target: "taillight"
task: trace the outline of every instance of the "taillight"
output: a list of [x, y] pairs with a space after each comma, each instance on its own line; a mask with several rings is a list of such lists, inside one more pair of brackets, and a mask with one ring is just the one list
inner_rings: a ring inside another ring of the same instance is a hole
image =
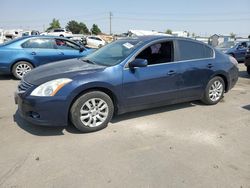
[[230, 61], [237, 67], [238, 67], [238, 62], [234, 57], [230, 56], [229, 57]]

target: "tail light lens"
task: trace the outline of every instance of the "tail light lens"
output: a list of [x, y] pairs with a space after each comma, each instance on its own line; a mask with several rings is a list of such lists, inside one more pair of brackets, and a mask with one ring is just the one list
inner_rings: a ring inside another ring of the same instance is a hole
[[238, 67], [238, 62], [234, 57], [230, 56], [229, 57], [230, 61], [237, 67]]

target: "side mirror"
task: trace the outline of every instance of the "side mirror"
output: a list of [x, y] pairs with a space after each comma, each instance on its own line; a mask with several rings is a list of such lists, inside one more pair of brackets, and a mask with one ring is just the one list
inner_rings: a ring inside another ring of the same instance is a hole
[[85, 48], [81, 46], [79, 50], [81, 52], [82, 52], [86, 49]]
[[148, 63], [147, 59], [140, 59], [138, 58], [129, 63], [129, 68], [141, 67], [145, 67], [149, 64]]

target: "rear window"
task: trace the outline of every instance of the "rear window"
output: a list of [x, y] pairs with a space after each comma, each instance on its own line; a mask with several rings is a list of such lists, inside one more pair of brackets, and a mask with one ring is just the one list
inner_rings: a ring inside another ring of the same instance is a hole
[[47, 49], [54, 49], [55, 47], [55, 46], [52, 39], [31, 39], [22, 44], [22, 47], [25, 48], [32, 48]]
[[209, 47], [203, 44], [198, 43], [190, 41], [180, 40], [178, 41], [179, 51], [179, 59], [182, 60], [202, 59], [205, 58], [212, 58], [213, 56], [213, 50]]

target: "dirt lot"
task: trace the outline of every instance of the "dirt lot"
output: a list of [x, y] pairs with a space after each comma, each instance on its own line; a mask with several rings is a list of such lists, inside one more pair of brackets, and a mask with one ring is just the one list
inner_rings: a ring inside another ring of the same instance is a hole
[[206, 106], [199, 102], [187, 103], [127, 114], [114, 118], [109, 127], [99, 132], [88, 134], [81, 134], [72, 127], [62, 128], [48, 128], [31, 125], [15, 116], [16, 108], [13, 97], [18, 82], [10, 76], [0, 76], [0, 182], [0, 187], [58, 187], [62, 188], [73, 187], [167, 187], [210, 187], [240, 188], [250, 187], [250, 78], [247, 74], [244, 66], [240, 64], [240, 78], [233, 90], [226, 94], [222, 102], [215, 106]]

